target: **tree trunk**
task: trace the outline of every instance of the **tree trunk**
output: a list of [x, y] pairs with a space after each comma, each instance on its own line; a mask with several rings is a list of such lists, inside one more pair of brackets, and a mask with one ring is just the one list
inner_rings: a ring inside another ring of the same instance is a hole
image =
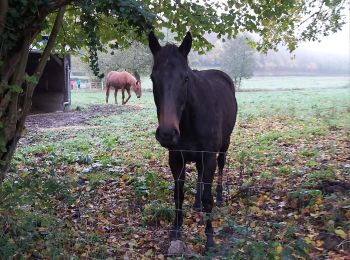
[[6, 16], [8, 9], [8, 0], [0, 0], [0, 33], [1, 35], [3, 31], [5, 27], [5, 25]]
[[[30, 111], [32, 103], [32, 97], [36, 84], [28, 82], [24, 84], [25, 74], [25, 70], [29, 53], [29, 48], [33, 38], [32, 36], [28, 36], [23, 41], [21, 50], [18, 54], [19, 58], [15, 71], [6, 87], [5, 77], [2, 78], [1, 85], [4, 86], [0, 89], [11, 89], [7, 91], [0, 102], [0, 183], [4, 180], [5, 176], [10, 164], [11, 159], [14, 153], [24, 127], [25, 120]], [[47, 44], [44, 50], [38, 65], [33, 74], [36, 78], [39, 81], [56, 40], [63, 18], [65, 7], [65, 5], [59, 9]], [[24, 93], [19, 93], [18, 86], [22, 86]]]

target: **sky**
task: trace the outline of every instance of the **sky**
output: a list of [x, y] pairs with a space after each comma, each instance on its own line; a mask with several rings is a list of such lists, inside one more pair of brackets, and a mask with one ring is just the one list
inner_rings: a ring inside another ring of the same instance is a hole
[[324, 53], [335, 54], [343, 56], [343, 55], [349, 57], [350, 59], [350, 28], [349, 30], [350, 25], [349, 18], [347, 24], [345, 24], [341, 31], [338, 32], [322, 38], [321, 42], [306, 42], [299, 44], [300, 48], [311, 51]]
[[[347, 23], [343, 26], [342, 30], [336, 33], [322, 38], [320, 42], [303, 42], [299, 44], [299, 48], [303, 50], [325, 54], [334, 54], [348, 57], [350, 62], [350, 28], [349, 30], [350, 24], [350, 8], [349, 10], [350, 5], [346, 4], [343, 13], [346, 17]], [[199, 1], [203, 3], [203, 0], [199, 0]]]

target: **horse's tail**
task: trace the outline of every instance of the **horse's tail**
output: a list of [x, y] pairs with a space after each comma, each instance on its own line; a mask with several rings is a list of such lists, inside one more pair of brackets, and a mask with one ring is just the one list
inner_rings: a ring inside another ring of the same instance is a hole
[[106, 80], [106, 103], [108, 103], [110, 88], [110, 84], [108, 80]]

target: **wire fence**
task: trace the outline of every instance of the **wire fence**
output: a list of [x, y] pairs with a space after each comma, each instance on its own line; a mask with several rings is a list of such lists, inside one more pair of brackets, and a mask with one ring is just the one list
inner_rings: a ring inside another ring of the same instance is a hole
[[[184, 182], [188, 185], [185, 190], [192, 190], [192, 194], [198, 191], [198, 185], [213, 185], [212, 189], [216, 184], [215, 180], [211, 183], [203, 181], [203, 176], [205, 169], [204, 154], [224, 154], [226, 156], [226, 162], [223, 173], [224, 178], [222, 183], [224, 200], [228, 204], [232, 199], [232, 191], [234, 187], [237, 188], [237, 182], [235, 179], [234, 169], [230, 164], [230, 158], [227, 152], [199, 151], [179, 150], [171, 150], [168, 152], [177, 152], [181, 153], [182, 165], [181, 173], [183, 172], [189, 180], [184, 181], [180, 178], [182, 174], [178, 175], [178, 179], [173, 181], [179, 183]], [[168, 208], [163, 208], [159, 210], [156, 209], [153, 213], [154, 214], [151, 218], [156, 219], [160, 212], [164, 213], [164, 211], [175, 212], [180, 211], [184, 214], [184, 218], [188, 217], [188, 215], [199, 214], [198, 226], [202, 226], [203, 230], [198, 232], [204, 233], [204, 224], [207, 217], [212, 218], [209, 216], [205, 216], [204, 213], [199, 213], [192, 209], [192, 206], [189, 202], [190, 195], [185, 191], [185, 198], [184, 209], [175, 209], [175, 205], [173, 197], [174, 187], [172, 187], [167, 200], [171, 203]], [[185, 170], [186, 163], [184, 153], [195, 153], [201, 155], [201, 161], [202, 171], [199, 175], [194, 169], [193, 165], [189, 165], [189, 171]], [[156, 237], [163, 237], [166, 232], [166, 238], [168, 239], [170, 232], [174, 231], [170, 222], [167, 228], [160, 224], [156, 221], [152, 231]], [[193, 230], [184, 223], [181, 230], [182, 236], [186, 238], [193, 237]], [[215, 212], [217, 218], [224, 217], [220, 211]], [[204, 189], [200, 189], [200, 201], [202, 200], [201, 193]], [[169, 168], [167, 174], [172, 175]], [[179, 201], [180, 190], [177, 191]], [[164, 254], [164, 247], [162, 252], [158, 252]], [[217, 173], [217, 168], [215, 171], [215, 176]], [[203, 247], [206, 242], [203, 241]], [[193, 179], [197, 179], [194, 182]], [[173, 216], [172, 222], [175, 216]], [[190, 243], [192, 241], [186, 241]], [[179, 185], [177, 185], [178, 189]]]
[[[174, 179], [169, 183], [168, 192], [160, 194], [167, 196], [159, 199], [161, 206], [144, 213], [145, 209], [137, 198], [127, 198], [123, 200], [114, 195], [119, 192], [124, 192], [118, 181], [112, 180], [103, 185], [88, 190], [82, 189], [73, 204], [65, 204], [56, 208], [46, 210], [47, 217], [60, 216], [60, 212], [66, 212], [57, 225], [45, 226], [43, 222], [43, 217], [33, 211], [32, 225], [37, 229], [44, 239], [48, 239], [59, 247], [64, 246], [71, 256], [77, 256], [77, 252], [81, 252], [80, 256], [89, 259], [98, 259], [99, 252], [92, 252], [93, 245], [101, 245], [101, 250], [113, 256], [129, 259], [150, 259], [159, 256], [166, 255], [169, 242], [169, 233], [172, 229], [172, 223], [174, 218], [175, 206], [173, 195], [174, 189]], [[204, 151], [190, 151], [181, 150], [171, 152], [180, 152], [183, 162], [183, 167], [181, 171], [186, 174], [185, 201], [182, 211], [185, 219], [194, 215], [201, 220], [198, 223], [199, 229], [204, 229], [203, 224], [205, 217], [202, 213], [195, 212], [189, 202], [194, 198], [189, 193], [194, 194], [198, 185], [212, 185], [202, 180], [205, 164], [205, 154], [220, 154], [216, 152]], [[230, 159], [228, 155], [224, 169], [223, 190], [224, 197], [229, 204], [232, 188], [235, 184], [233, 169], [230, 164]], [[184, 153], [200, 153], [202, 173], [198, 175], [195, 171], [193, 164], [188, 166], [186, 172]], [[182, 226], [181, 234], [189, 244], [195, 235], [197, 241], [203, 232], [191, 230], [193, 225], [188, 226], [186, 221]], [[163, 165], [154, 165], [152, 169], [156, 172], [162, 172], [169, 181], [172, 180], [170, 168]], [[147, 221], [141, 224], [131, 220], [132, 216], [144, 214]], [[56, 228], [62, 227], [63, 223], [69, 223], [71, 231], [63, 238], [64, 231]], [[56, 252], [51, 252], [52, 257], [60, 257], [59, 248]], [[46, 248], [38, 248], [38, 255]], [[87, 244], [91, 246], [91, 251], [85, 249]], [[148, 250], [144, 252], [144, 248], [151, 248], [152, 252]], [[105, 258], [101, 251], [100, 259]], [[120, 239], [124, 236], [132, 239]], [[93, 190], [96, 196], [90, 195]], [[155, 203], [159, 201], [153, 196]], [[44, 212], [47, 205], [43, 205]], [[218, 211], [214, 214], [222, 214]], [[5, 236], [3, 232], [0, 238]], [[146, 245], [142, 245], [146, 239]]]
[[[178, 179], [173, 181], [169, 188], [168, 197], [162, 201], [168, 201], [167, 207], [156, 208], [149, 213], [150, 224], [135, 226], [131, 223], [133, 226], [128, 226], [128, 223], [108, 224], [104, 226], [104, 230], [100, 232], [99, 236], [105, 241], [110, 250], [124, 254], [124, 259], [132, 259], [135, 257], [142, 259], [153, 258], [137, 252], [136, 247], [142, 251], [139, 244], [143, 242], [141, 236], [147, 234], [147, 244], [152, 242], [160, 246], [154, 248], [155, 258], [160, 255], [166, 256], [169, 243], [169, 235], [172, 230], [172, 223], [174, 219], [174, 212], [176, 212], [173, 196], [175, 181], [181, 182], [184, 180]], [[193, 165], [189, 165], [188, 171], [185, 171], [185, 159], [183, 153], [197, 153], [201, 155], [201, 165], [204, 172], [204, 154], [220, 154], [216, 152], [206, 151], [173, 150], [170, 152], [179, 152], [182, 158], [183, 164], [181, 171], [186, 174], [186, 190], [184, 207], [181, 210], [184, 215], [184, 220], [188, 217], [195, 216], [198, 220], [198, 231], [192, 230], [193, 225], [188, 226], [185, 222], [181, 229], [182, 238], [189, 243], [195, 243], [190, 238], [194, 236], [197, 238], [204, 234], [204, 224], [206, 217], [203, 213], [195, 212], [192, 208], [192, 204], [189, 203], [192, 199], [198, 184], [203, 185], [211, 185], [215, 186], [216, 182], [210, 183], [203, 182], [203, 173], [198, 175], [194, 169]], [[97, 208], [85, 206], [78, 208], [80, 221], [83, 223], [83, 230], [89, 231], [98, 230], [101, 222]], [[227, 204], [232, 200], [232, 189], [236, 184], [233, 169], [230, 165], [230, 159], [228, 156], [227, 162], [224, 168], [223, 194]], [[124, 211], [124, 215], [130, 215], [141, 214], [141, 209], [138, 200], [119, 202], [112, 202], [113, 198], [109, 198], [113, 206], [111, 210], [111, 214], [118, 208]], [[125, 229], [136, 235], [134, 241], [116, 246], [115, 236], [116, 232], [125, 232]], [[161, 214], [171, 216], [167, 223], [162, 223], [159, 220]], [[215, 211], [216, 218], [224, 217], [219, 209]], [[163, 166], [155, 166], [153, 170], [164, 172]], [[89, 203], [96, 205], [102, 204], [101, 197], [99, 200]], [[172, 174], [168, 167], [165, 172], [168, 176]], [[204, 248], [205, 241], [200, 242]], [[74, 253], [74, 244], [72, 247], [72, 253]], [[86, 201], [83, 197], [80, 201]]]

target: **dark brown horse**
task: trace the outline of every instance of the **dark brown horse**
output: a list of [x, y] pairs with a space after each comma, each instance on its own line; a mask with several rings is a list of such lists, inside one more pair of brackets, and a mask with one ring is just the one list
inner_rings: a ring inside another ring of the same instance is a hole
[[[191, 70], [188, 64], [187, 57], [192, 45], [192, 35], [188, 32], [180, 47], [170, 44], [161, 47], [153, 32], [149, 36], [149, 46], [153, 55], [154, 63], [151, 77], [153, 84], [154, 99], [156, 106], [159, 125], [156, 131], [156, 138], [162, 146], [169, 150], [169, 163], [175, 182], [174, 196], [176, 211], [176, 215], [173, 225], [173, 229], [170, 233], [170, 240], [177, 240], [180, 236], [180, 229], [183, 222], [182, 206], [184, 198], [183, 188], [185, 179], [185, 167], [187, 162], [195, 162], [198, 173], [197, 191], [194, 207], [202, 209], [210, 216], [213, 206], [213, 198], [211, 193], [213, 178], [218, 164], [218, 178], [216, 202], [221, 203], [223, 199], [222, 194], [222, 176], [227, 152], [230, 142], [230, 137], [236, 121], [237, 107], [233, 83], [230, 77], [223, 72], [216, 70], [209, 70], [199, 71]], [[206, 248], [214, 245], [212, 224], [209, 216], [206, 221], [205, 232], [207, 236]]]
[[[125, 71], [120, 72], [114, 71], [112, 71], [107, 74], [106, 81], [106, 103], [108, 103], [109, 93], [112, 86], [115, 90], [114, 94], [115, 100], [115, 104], [117, 104], [117, 93], [120, 88], [122, 91], [122, 105], [126, 104], [130, 98], [131, 97], [130, 90], [132, 86], [138, 98], [142, 97], [141, 96], [141, 83], [134, 76], [129, 73]], [[124, 91], [126, 90], [128, 94], [128, 97], [125, 101], [125, 95]]]

